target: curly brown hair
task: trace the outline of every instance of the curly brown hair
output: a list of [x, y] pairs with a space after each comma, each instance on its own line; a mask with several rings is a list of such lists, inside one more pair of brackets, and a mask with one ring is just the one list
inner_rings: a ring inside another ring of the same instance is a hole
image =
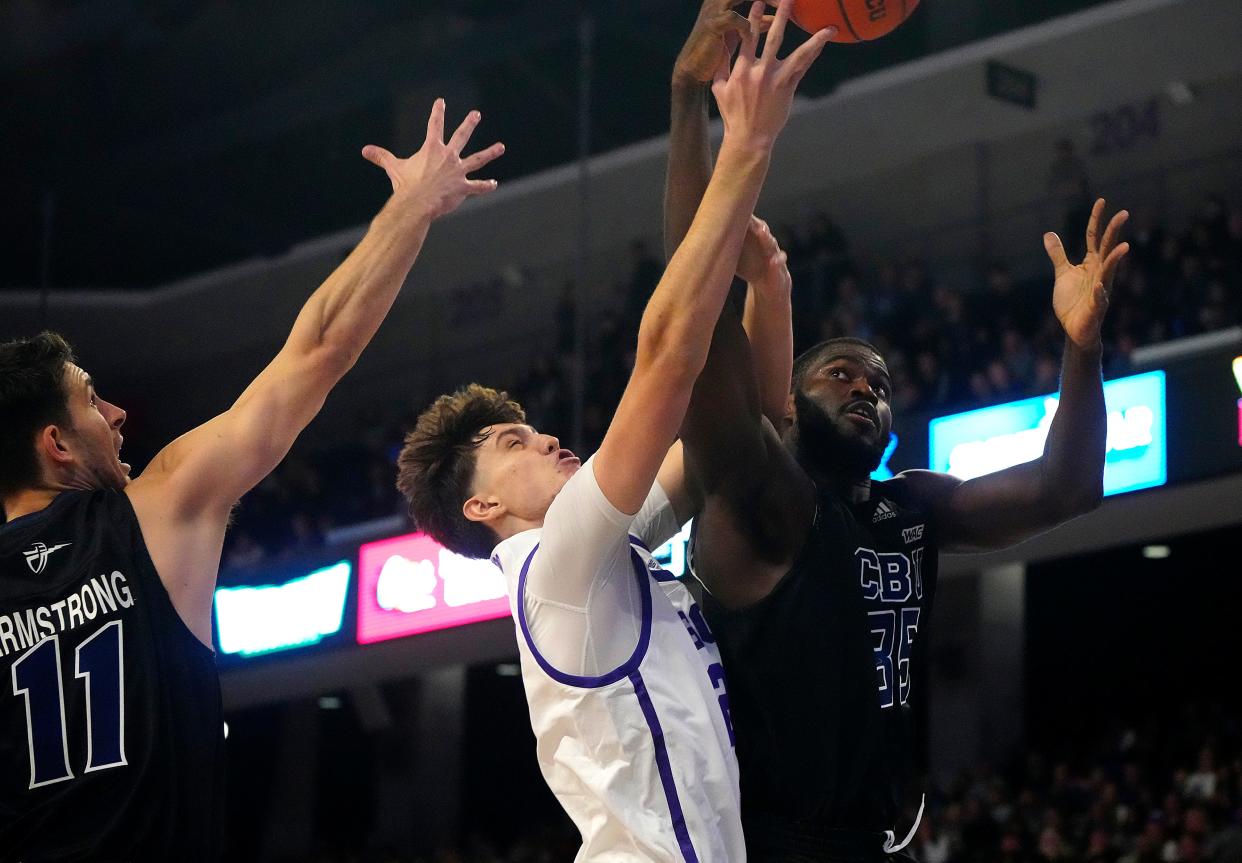
[[407, 501], [410, 515], [421, 530], [452, 551], [473, 558], [487, 558], [499, 539], [487, 525], [466, 519], [461, 506], [471, 496], [476, 463], [476, 450], [488, 437], [483, 430], [493, 425], [525, 422], [524, 410], [505, 393], [473, 383], [451, 394], [442, 395], [418, 417], [415, 428], [406, 435], [398, 460], [397, 487]]

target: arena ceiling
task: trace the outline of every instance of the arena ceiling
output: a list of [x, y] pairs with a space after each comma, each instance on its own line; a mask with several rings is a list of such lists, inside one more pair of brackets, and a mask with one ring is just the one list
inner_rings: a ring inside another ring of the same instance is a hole
[[[384, 197], [384, 179], [357, 155], [364, 142], [409, 149], [432, 96], [444, 94], [458, 112], [477, 105], [487, 117], [479, 138], [506, 140], [509, 152], [494, 173], [502, 181], [571, 160], [577, 150], [578, 30], [584, 12], [595, 21], [591, 147], [596, 154], [662, 133], [666, 125], [666, 83], [673, 58], [698, 6], [697, 0], [505, 0], [450, 0], [432, 5], [386, 0], [318, 0], [299, 4], [232, 0], [10, 0], [0, 4], [0, 92], [4, 93], [0, 170], [6, 201], [0, 212], [0, 288], [63, 287], [144, 288], [243, 259], [280, 253], [299, 240], [366, 221]], [[828, 92], [838, 81], [952, 43], [1092, 4], [1093, 0], [1061, 0], [1031, 5], [1009, 0], [976, 15], [974, 26], [931, 35], [924, 15], [882, 42], [837, 54], [804, 87], [809, 96]]]

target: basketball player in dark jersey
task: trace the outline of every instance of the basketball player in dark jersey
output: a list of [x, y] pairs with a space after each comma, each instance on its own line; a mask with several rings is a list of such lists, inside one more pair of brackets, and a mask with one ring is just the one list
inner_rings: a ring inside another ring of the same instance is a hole
[[[918, 823], [900, 822], [907, 803], [922, 808], [913, 788], [913, 703], [922, 696], [924, 656], [939, 550], [991, 550], [1018, 542], [1097, 506], [1101, 498], [1107, 424], [1100, 368], [1100, 331], [1113, 271], [1129, 247], [1115, 242], [1126, 213], [1116, 214], [1100, 239], [1101, 200], [1090, 218], [1085, 261], [1071, 266], [1056, 234], [1044, 236], [1055, 271], [1053, 309], [1066, 334], [1060, 400], [1041, 459], [969, 481], [927, 471], [908, 471], [884, 483], [868, 479], [884, 453], [892, 423], [891, 382], [884, 360], [872, 346], [856, 339], [835, 339], [814, 347], [797, 359], [785, 421], [778, 428], [763, 419], [738, 309], [725, 307], [682, 431], [687, 466], [702, 483], [707, 500], [697, 523], [694, 570], [708, 592], [704, 605], [726, 669], [740, 766], [743, 822], [751, 862], [910, 860], [903, 850]], [[702, 61], [728, 49], [739, 23], [726, 0], [707, 0], [674, 72], [672, 129], [666, 201], [666, 245], [675, 249], [710, 162]]]
[[495, 182], [467, 178], [503, 152], [499, 144], [465, 158], [460, 155], [480, 117], [473, 111], [445, 144], [443, 100], [433, 107], [424, 148], [406, 160], [373, 146], [362, 154], [388, 172], [394, 193], [357, 247], [305, 304], [283, 349], [229, 410], [166, 446], [136, 480], [120, 458], [125, 411], [103, 399], [62, 338], [48, 333], [0, 346], [0, 631], [0, 860], [39, 863], [59, 861], [211, 861], [219, 858], [222, 843], [223, 739], [220, 695], [211, 644], [211, 606], [227, 520], [234, 503], [277, 465], [376, 332], [409, 272], [433, 220], [454, 210], [465, 198], [493, 190]]

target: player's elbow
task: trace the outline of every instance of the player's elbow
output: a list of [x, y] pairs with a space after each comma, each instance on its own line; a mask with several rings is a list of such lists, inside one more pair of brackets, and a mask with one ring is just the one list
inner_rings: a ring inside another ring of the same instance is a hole
[[1075, 510], [1075, 515], [1083, 515], [1098, 509], [1104, 500], [1102, 481], [1096, 483], [1076, 497], [1073, 503]]
[[325, 341], [313, 348], [304, 359], [304, 372], [317, 380], [322, 380], [330, 387], [342, 378], [355, 364], [360, 353], [355, 346]]
[[1050, 507], [1053, 511], [1057, 524], [1092, 512], [1103, 503], [1103, 490], [1102, 477], [1096, 481], [1081, 483], [1075, 486], [1054, 491], [1048, 495]]

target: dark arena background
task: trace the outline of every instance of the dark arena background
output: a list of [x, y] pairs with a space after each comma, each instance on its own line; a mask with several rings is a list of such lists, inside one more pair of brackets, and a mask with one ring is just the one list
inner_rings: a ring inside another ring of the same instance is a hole
[[[401, 433], [433, 395], [474, 379], [506, 388], [525, 404], [531, 422], [586, 453], [597, 445], [628, 376], [637, 319], [662, 269], [660, 222], [671, 64], [698, 8], [691, 0], [241, 3], [230, 0], [33, 2], [0, 3], [1, 177], [0, 340], [53, 329], [70, 339], [104, 396], [128, 410], [126, 453], [137, 474], [159, 445], [224, 409], [280, 346], [301, 303], [353, 247], [390, 187], [357, 153], [368, 142], [406, 156], [420, 145], [428, 105], [444, 95], [451, 125], [471, 106], [484, 114], [478, 142], [505, 141], [498, 191], [435, 225], [405, 290], [373, 343], [280, 468], [241, 502], [227, 540], [214, 622], [227, 719], [229, 861], [513, 863], [573, 860], [577, 837], [538, 773], [503, 580], [488, 563], [465, 562], [413, 532], [393, 483]], [[1236, 0], [924, 0], [906, 25], [878, 42], [829, 47], [801, 88], [759, 206], [790, 256], [798, 347], [835, 335], [863, 336], [884, 350], [895, 378], [896, 436], [886, 469], [933, 468], [970, 476], [1038, 456], [1061, 358], [1043, 231], [1077, 242], [1093, 195], [1134, 214], [1104, 333], [1109, 426], [1105, 505], [1092, 514], [1001, 554], [943, 557], [927, 687], [916, 699], [925, 729], [928, 812], [912, 849], [921, 863], [1242, 861], [1242, 83], [1242, 17]], [[675, 573], [684, 571], [685, 533], [660, 552]]]

